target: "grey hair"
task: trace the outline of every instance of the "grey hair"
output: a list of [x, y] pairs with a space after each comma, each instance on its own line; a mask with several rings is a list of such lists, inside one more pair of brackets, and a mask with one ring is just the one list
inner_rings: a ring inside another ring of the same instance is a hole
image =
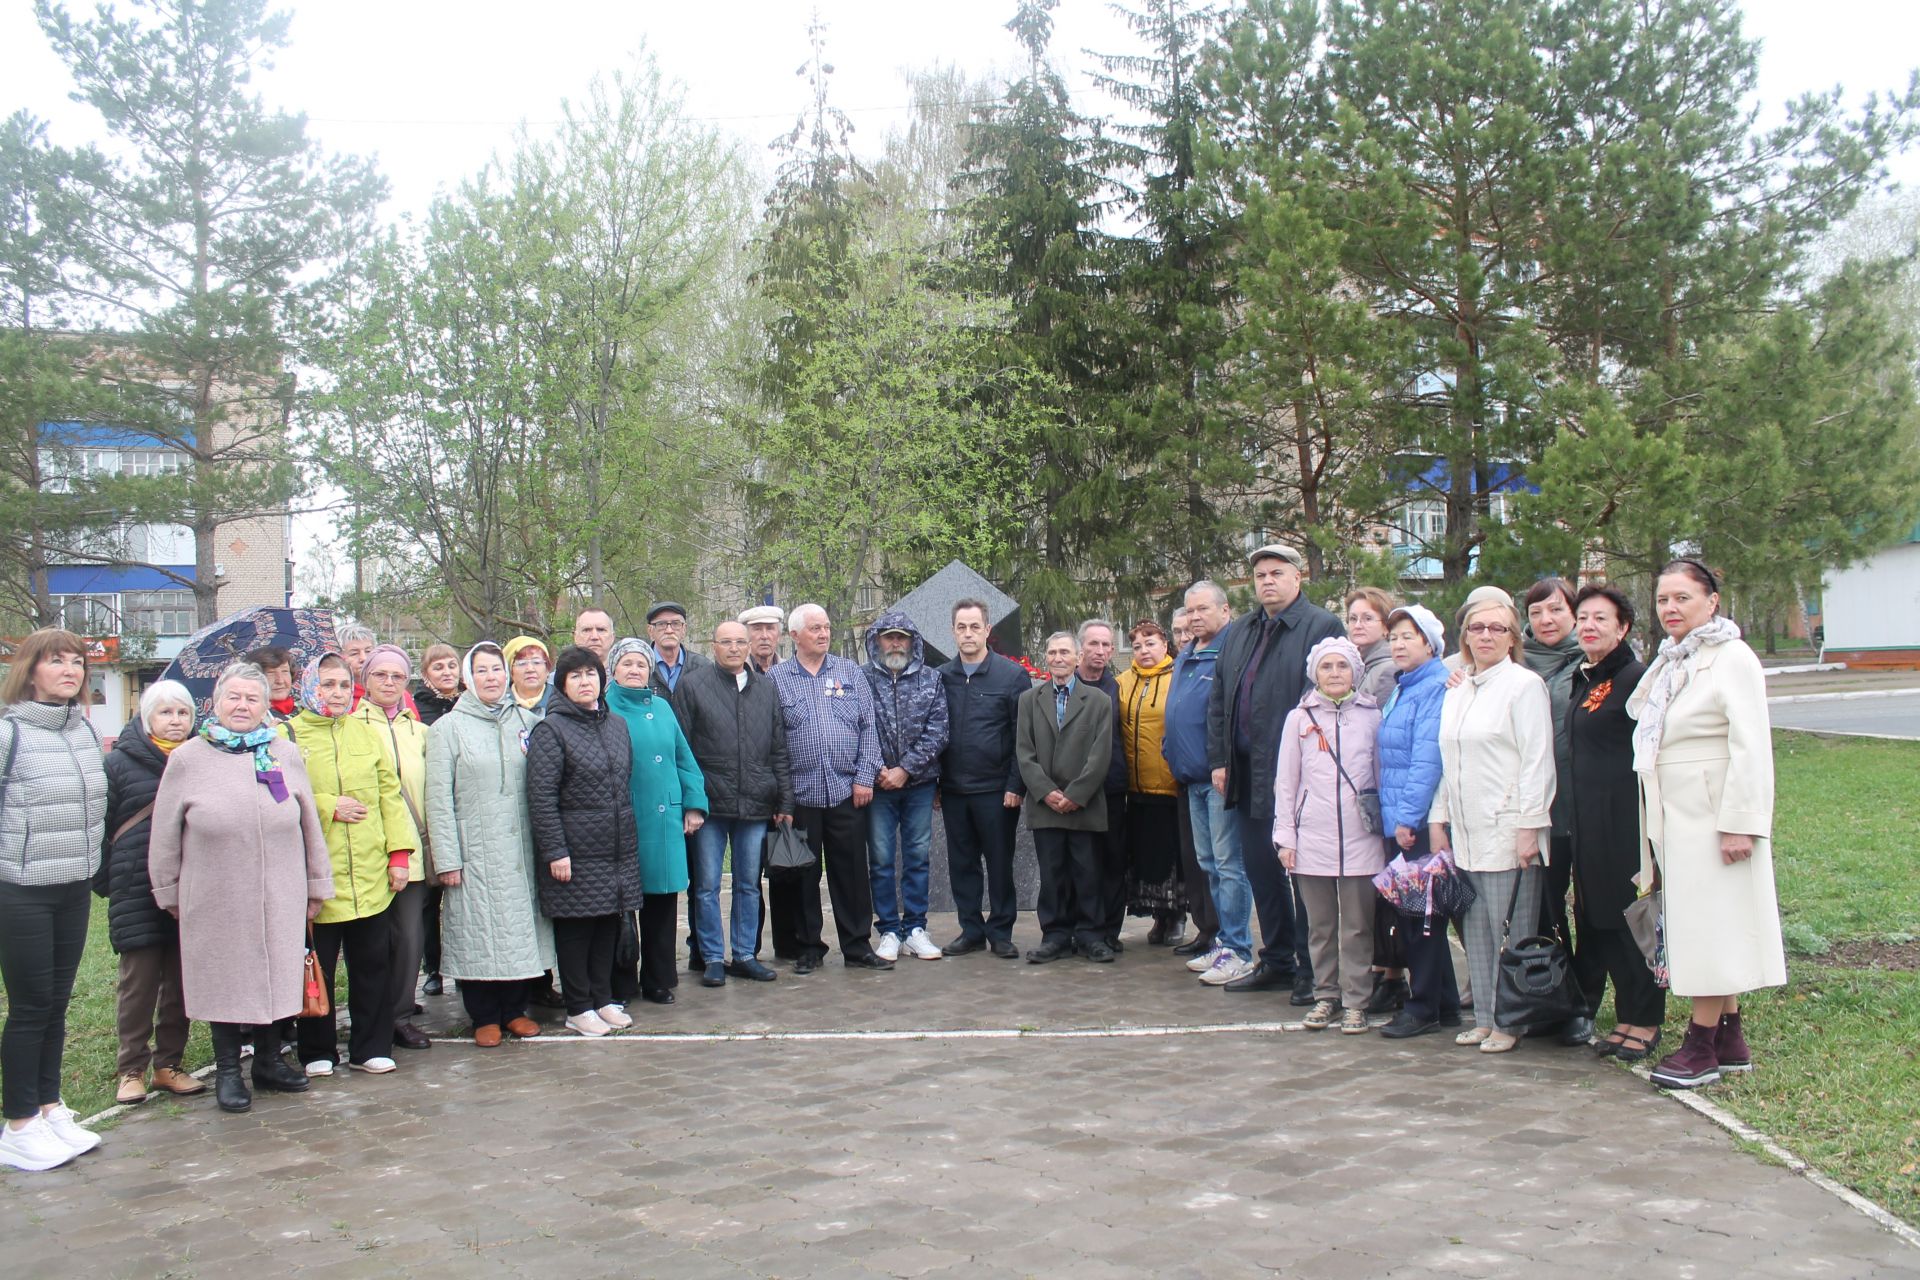
[[1216, 583], [1210, 580], [1202, 579], [1189, 586], [1183, 596], [1183, 600], [1190, 599], [1197, 591], [1210, 596], [1212, 603], [1223, 606], [1228, 604], [1228, 597], [1226, 592]]
[[335, 638], [342, 648], [357, 641], [365, 641], [369, 643], [377, 643], [377, 634], [369, 627], [361, 623], [349, 622], [335, 627]]
[[216, 704], [228, 683], [245, 680], [258, 684], [262, 690], [263, 702], [269, 702], [272, 696], [270, 683], [264, 671], [256, 664], [242, 660], [236, 660], [225, 667], [217, 679], [209, 702]]
[[1062, 630], [1054, 632], [1047, 636], [1042, 647], [1043, 652], [1052, 646], [1055, 640], [1064, 639], [1073, 644], [1077, 653], [1080, 646], [1078, 638], [1071, 632]]
[[197, 710], [190, 691], [180, 682], [173, 680], [159, 680], [142, 692], [139, 702], [139, 713], [144, 723], [162, 706], [167, 705], [183, 706], [197, 716]]
[[1079, 624], [1076, 634], [1076, 646], [1083, 645], [1089, 628], [1098, 626], [1107, 628], [1111, 635], [1118, 635], [1117, 629], [1113, 623], [1104, 618], [1094, 617], [1086, 620]]
[[804, 617], [811, 613], [818, 613], [824, 618], [831, 622], [830, 616], [823, 606], [816, 603], [803, 603], [794, 608], [788, 616], [788, 631], [797, 633], [804, 625]]
[[1170, 616], [1170, 620], [1177, 625], [1179, 621], [1183, 616], [1187, 615], [1190, 611], [1187, 607], [1181, 606], [1174, 609]]

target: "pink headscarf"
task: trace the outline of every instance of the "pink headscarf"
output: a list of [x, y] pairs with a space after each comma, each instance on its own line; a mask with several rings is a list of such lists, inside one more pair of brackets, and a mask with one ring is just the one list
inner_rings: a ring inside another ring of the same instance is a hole
[[[362, 668], [360, 683], [365, 687], [370, 685], [370, 677], [377, 668], [394, 667], [400, 671], [403, 681], [412, 678], [412, 662], [403, 649], [396, 645], [386, 643], [375, 646], [369, 653]], [[402, 698], [389, 708], [381, 708], [390, 720], [395, 719], [401, 711], [407, 709], [409, 701], [403, 689]]]

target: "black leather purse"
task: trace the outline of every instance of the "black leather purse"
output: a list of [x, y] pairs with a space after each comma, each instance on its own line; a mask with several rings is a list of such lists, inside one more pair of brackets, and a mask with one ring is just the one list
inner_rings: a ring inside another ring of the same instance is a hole
[[1556, 938], [1540, 934], [1513, 942], [1510, 937], [1511, 923], [1525, 876], [1517, 875], [1503, 927], [1496, 975], [1495, 1020], [1502, 1030], [1518, 1030], [1532, 1025], [1563, 1022], [1576, 1012], [1569, 952]]
[[804, 876], [810, 871], [817, 876], [818, 868], [814, 854], [792, 823], [772, 823], [767, 832], [764, 849], [765, 863], [769, 875], [783, 878]]

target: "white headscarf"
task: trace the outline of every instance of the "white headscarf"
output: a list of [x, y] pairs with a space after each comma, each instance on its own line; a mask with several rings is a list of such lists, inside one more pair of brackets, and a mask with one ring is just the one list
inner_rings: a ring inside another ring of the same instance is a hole
[[1635, 771], [1645, 773], [1653, 772], [1664, 729], [1664, 721], [1672, 701], [1691, 679], [1701, 649], [1741, 638], [1741, 630], [1731, 618], [1718, 615], [1677, 641], [1670, 637], [1662, 640], [1655, 661], [1646, 672], [1628, 702], [1626, 711], [1637, 720], [1633, 738]]

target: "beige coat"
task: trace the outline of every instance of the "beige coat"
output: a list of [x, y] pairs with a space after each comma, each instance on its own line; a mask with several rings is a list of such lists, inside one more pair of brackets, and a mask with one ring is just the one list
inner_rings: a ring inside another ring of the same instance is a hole
[[1522, 830], [1537, 830], [1540, 859], [1544, 864], [1549, 854], [1550, 811], [1557, 786], [1550, 705], [1546, 685], [1536, 673], [1509, 659], [1478, 675], [1470, 675], [1444, 695], [1440, 735], [1443, 775], [1430, 809], [1430, 823], [1449, 823], [1453, 854], [1458, 867], [1472, 872], [1503, 872], [1520, 868], [1517, 841]]
[[[1691, 677], [1668, 707], [1655, 769], [1642, 775], [1643, 878], [1656, 860], [1664, 893], [1665, 930], [1671, 991], [1678, 996], [1726, 996], [1786, 983], [1786, 971], [1771, 853], [1774, 774], [1766, 689], [1761, 663], [1744, 642], [1735, 640], [1702, 648]], [[1756, 837], [1750, 859], [1728, 865], [1720, 857], [1722, 832]], [[1645, 678], [1627, 705], [1637, 717], [1651, 687]]]
[[256, 779], [252, 752], [228, 753], [196, 738], [173, 751], [156, 795], [149, 849], [149, 873], [156, 903], [178, 913], [185, 1010], [190, 1019], [258, 1026], [300, 1012], [308, 900], [334, 898], [332, 866], [300, 750], [282, 739], [271, 744], [290, 795], [278, 804]]

